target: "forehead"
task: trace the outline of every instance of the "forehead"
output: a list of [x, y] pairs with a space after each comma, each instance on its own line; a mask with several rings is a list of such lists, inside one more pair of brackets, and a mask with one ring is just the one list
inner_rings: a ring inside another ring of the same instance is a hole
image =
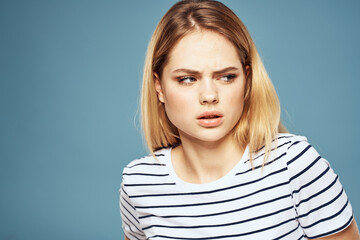
[[180, 39], [171, 50], [169, 56], [168, 61], [165, 67], [169, 70], [176, 68], [185, 68], [199, 70], [206, 69], [204, 68], [221, 69], [230, 66], [241, 67], [241, 61], [236, 48], [232, 42], [220, 34], [213, 31], [203, 30], [197, 30], [199, 31], [192, 32]]

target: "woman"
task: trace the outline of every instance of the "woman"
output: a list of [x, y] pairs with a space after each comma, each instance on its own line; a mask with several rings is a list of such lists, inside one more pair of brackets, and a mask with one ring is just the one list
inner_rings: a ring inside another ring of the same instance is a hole
[[179, 1], [164, 16], [158, 25], [149, 44], [144, 71], [142, 91], [142, 122], [146, 139], [151, 155], [133, 161], [124, 168], [122, 185], [120, 191], [120, 205], [125, 239], [339, 239], [360, 239], [350, 203], [337, 177], [325, 159], [321, 158], [304, 137], [288, 134], [280, 122], [280, 109], [277, 95], [261, 61], [251, 37], [243, 24], [233, 12], [221, 3], [214, 1], [193, 1]]

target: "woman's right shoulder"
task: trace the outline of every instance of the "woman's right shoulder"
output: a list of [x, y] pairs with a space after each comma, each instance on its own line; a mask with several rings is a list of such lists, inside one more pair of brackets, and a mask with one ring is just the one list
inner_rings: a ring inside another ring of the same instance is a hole
[[166, 166], [167, 160], [169, 158], [170, 152], [170, 148], [164, 148], [154, 152], [154, 155], [150, 154], [140, 158], [133, 160], [124, 167], [123, 172], [123, 177], [126, 176], [140, 175], [138, 176], [150, 175], [152, 171], [157, 171], [162, 167]]

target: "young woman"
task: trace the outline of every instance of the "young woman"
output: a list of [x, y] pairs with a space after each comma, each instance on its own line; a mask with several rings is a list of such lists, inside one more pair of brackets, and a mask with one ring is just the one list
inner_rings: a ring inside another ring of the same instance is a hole
[[151, 155], [133, 161], [125, 167], [120, 192], [120, 205], [125, 239], [319, 239], [360, 239], [350, 203], [337, 177], [328, 164], [307, 141], [305, 137], [288, 134], [280, 122], [280, 109], [277, 95], [261, 61], [251, 37], [243, 24], [233, 12], [221, 3], [214, 1], [187, 1], [176, 3], [164, 16], [158, 25], [149, 44], [144, 71], [142, 91], [142, 122], [146, 141], [150, 150]]

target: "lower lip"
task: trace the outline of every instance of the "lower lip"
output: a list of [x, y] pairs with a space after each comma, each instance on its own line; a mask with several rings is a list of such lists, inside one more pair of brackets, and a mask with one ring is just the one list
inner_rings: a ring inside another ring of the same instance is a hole
[[200, 125], [204, 127], [215, 127], [219, 126], [222, 122], [223, 121], [223, 117], [217, 117], [219, 118], [205, 119], [197, 119], [197, 120], [199, 124]]

